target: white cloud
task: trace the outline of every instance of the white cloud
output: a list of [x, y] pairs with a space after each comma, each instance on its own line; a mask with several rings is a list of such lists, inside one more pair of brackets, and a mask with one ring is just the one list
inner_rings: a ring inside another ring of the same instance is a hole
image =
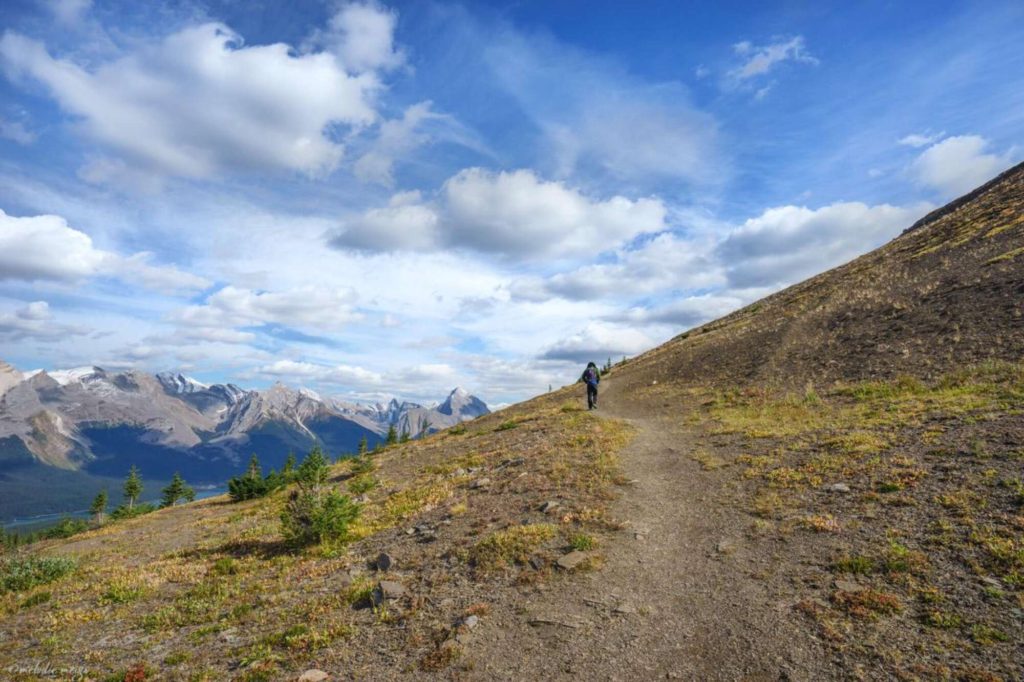
[[325, 365], [293, 360], [281, 360], [256, 368], [258, 374], [282, 378], [333, 385], [365, 387], [381, 384], [382, 379], [381, 375], [362, 368], [346, 365]]
[[559, 296], [571, 300], [589, 300], [649, 294], [665, 290], [702, 288], [720, 285], [725, 281], [723, 268], [709, 253], [711, 246], [704, 240], [689, 240], [670, 233], [662, 233], [635, 249], [618, 252], [614, 262], [587, 265], [570, 272], [557, 274], [544, 279], [525, 279], [514, 282], [511, 287], [513, 297], [529, 300], [542, 300], [551, 296]]
[[169, 266], [163, 266], [150, 264], [154, 254], [147, 252], [141, 252], [128, 257], [113, 257], [114, 268], [119, 278], [131, 282], [137, 283], [148, 289], [168, 293], [199, 291], [210, 286], [211, 282], [203, 277]]
[[0, 58], [9, 73], [29, 76], [45, 84], [64, 110], [80, 118], [83, 131], [147, 169], [189, 177], [206, 177], [225, 167], [285, 169], [314, 174], [334, 169], [344, 149], [327, 134], [330, 125], [362, 126], [375, 120], [373, 97], [380, 85], [373, 73], [349, 74], [341, 68], [330, 53], [294, 54], [286, 44], [243, 46], [242, 38], [222, 24], [210, 23], [186, 29], [91, 69], [50, 55], [42, 44], [8, 30], [0, 40]]
[[332, 243], [337, 246], [367, 251], [423, 251], [435, 248], [439, 242], [438, 215], [433, 207], [420, 203], [421, 195], [417, 192], [395, 194], [386, 207], [371, 209], [349, 222], [344, 232], [333, 239]]
[[65, 340], [72, 336], [85, 334], [89, 332], [87, 328], [71, 325], [59, 324], [54, 321], [48, 303], [44, 301], [33, 301], [11, 313], [0, 313], [0, 339], [10, 342], [29, 340], [40, 342], [48, 342]]
[[574, 362], [599, 361], [608, 357], [634, 356], [656, 345], [654, 339], [642, 332], [633, 328], [605, 322], [592, 322], [579, 332], [554, 343], [541, 354], [542, 359], [570, 361]]
[[807, 51], [803, 36], [797, 36], [790, 39], [777, 42], [762, 46], [757, 46], [748, 41], [737, 42], [733, 47], [734, 53], [743, 58], [742, 63], [728, 72], [728, 79], [735, 83], [739, 83], [753, 78], [765, 75], [782, 63], [788, 61], [815, 65], [820, 62]]
[[331, 18], [327, 30], [316, 30], [308, 42], [312, 45], [320, 46], [332, 52], [348, 72], [357, 73], [392, 69], [402, 65], [405, 59], [403, 52], [395, 47], [393, 36], [398, 17], [396, 13], [386, 9], [374, 2], [360, 3], [344, 3]]
[[841, 202], [815, 209], [793, 206], [771, 208], [737, 228], [718, 246], [716, 252], [727, 270], [729, 282], [734, 287], [780, 286], [792, 283], [845, 262], [892, 239], [930, 208], [927, 204], [906, 208], [887, 205], [870, 206], [857, 202]]
[[357, 296], [351, 289], [308, 286], [279, 292], [251, 290], [228, 285], [207, 297], [205, 304], [186, 307], [173, 314], [170, 319], [183, 325], [217, 329], [268, 324], [337, 329], [352, 321], [359, 320], [362, 316], [352, 308]]
[[73, 282], [99, 276], [107, 276], [139, 284], [149, 289], [170, 293], [203, 289], [210, 285], [207, 279], [169, 266], [151, 265], [152, 254], [144, 252], [126, 257], [96, 248], [88, 235], [69, 226], [64, 218], [54, 215], [23, 217], [10, 216], [0, 209], [0, 280], [45, 280]]
[[558, 182], [543, 182], [530, 170], [494, 173], [475, 168], [463, 171], [447, 181], [443, 191], [446, 210], [446, 238], [451, 245], [514, 256], [545, 254], [555, 256], [603, 251], [643, 233], [657, 232], [664, 229], [666, 209], [658, 199], [639, 199], [634, 201], [618, 196], [602, 201], [592, 201], [579, 192]]
[[898, 144], [911, 147], [918, 148], [928, 145], [940, 140], [944, 137], [945, 133], [939, 133], [934, 135], [920, 134], [910, 134], [898, 140]]
[[987, 153], [990, 145], [986, 139], [976, 135], [950, 137], [930, 146], [911, 165], [911, 172], [919, 183], [937, 189], [944, 197], [951, 197], [963, 194], [979, 186], [1012, 165], [1013, 150], [1003, 155]]
[[80, 280], [97, 274], [109, 263], [110, 254], [95, 248], [90, 237], [84, 233], [70, 227], [61, 216], [45, 215], [29, 217], [10, 216], [0, 209], [0, 279], [47, 280]]
[[530, 169], [497, 173], [478, 168], [460, 171], [445, 183], [436, 204], [418, 203], [420, 198], [417, 194], [396, 194], [388, 207], [370, 210], [349, 223], [332, 241], [335, 246], [369, 250], [425, 250], [431, 248], [451, 247], [496, 254], [515, 259], [541, 255], [555, 257], [593, 253], [610, 249], [641, 234], [662, 231], [665, 227], [666, 209], [660, 200], [651, 198], [632, 200], [619, 196], [604, 200], [593, 200], [562, 183], [542, 181]]

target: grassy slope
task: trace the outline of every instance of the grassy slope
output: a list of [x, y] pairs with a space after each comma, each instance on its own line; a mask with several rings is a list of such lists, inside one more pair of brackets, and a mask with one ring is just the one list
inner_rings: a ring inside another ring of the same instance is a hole
[[[380, 673], [381, 660], [391, 661], [394, 673], [457, 666], [461, 647], [455, 636], [459, 619], [472, 613], [485, 617], [490, 608], [512, 608], [521, 585], [553, 579], [551, 560], [612, 525], [604, 511], [615, 481], [615, 453], [629, 437], [627, 428], [614, 422], [600, 421], [565, 401], [565, 395], [553, 394], [470, 423], [464, 433], [444, 433], [393, 448], [373, 457], [374, 471], [352, 478], [349, 463], [336, 465], [338, 486], [370, 491], [351, 545], [293, 553], [281, 545], [277, 518], [286, 494], [238, 505], [215, 499], [167, 510], [36, 548], [34, 552], [78, 556], [81, 568], [68, 578], [29, 591], [0, 595], [0, 636], [7, 644], [0, 651], [0, 667], [44, 661], [55, 667], [84, 666], [103, 677], [141, 664], [171, 679], [276, 679], [310, 666]], [[409, 595], [378, 609], [365, 608], [368, 593], [382, 576], [407, 587]], [[385, 576], [377, 575], [368, 565], [382, 550], [394, 555], [397, 565]], [[560, 500], [558, 512], [545, 514], [538, 510], [546, 500]]]

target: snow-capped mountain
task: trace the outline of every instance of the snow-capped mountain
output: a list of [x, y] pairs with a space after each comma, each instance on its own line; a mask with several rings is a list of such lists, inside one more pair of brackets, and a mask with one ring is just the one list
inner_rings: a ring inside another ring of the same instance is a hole
[[[386, 404], [365, 405], [327, 398], [305, 388], [293, 389], [278, 383], [265, 390], [245, 390], [233, 384], [205, 384], [179, 373], [110, 372], [98, 367], [24, 373], [0, 361], [0, 502], [0, 517], [54, 511], [46, 499], [53, 486], [23, 486], [25, 480], [44, 479], [58, 469], [66, 477], [122, 477], [132, 463], [153, 479], [167, 479], [177, 470], [192, 483], [220, 483], [241, 470], [251, 453], [258, 453], [266, 468], [280, 467], [290, 450], [301, 454], [318, 441], [333, 455], [354, 451], [364, 436], [371, 447], [383, 440], [390, 426], [416, 437], [489, 412], [484, 402], [457, 388], [436, 409], [394, 399]], [[99, 486], [95, 481], [87, 494], [94, 494]]]

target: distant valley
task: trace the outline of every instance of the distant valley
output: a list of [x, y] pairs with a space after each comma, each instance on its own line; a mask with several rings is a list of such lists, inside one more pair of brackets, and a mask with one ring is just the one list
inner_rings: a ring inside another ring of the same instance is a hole
[[290, 451], [301, 455], [317, 441], [333, 456], [355, 451], [364, 437], [371, 448], [384, 440], [390, 428], [415, 438], [491, 412], [484, 402], [457, 387], [438, 405], [426, 406], [394, 399], [387, 403], [363, 404], [327, 398], [307, 389], [293, 389], [278, 383], [265, 390], [247, 390], [233, 384], [204, 384], [178, 373], [110, 372], [96, 366], [68, 370], [23, 372], [0, 361], [0, 520], [83, 508], [101, 488], [108, 488], [116, 501], [121, 479], [133, 463], [140, 468], [152, 491], [178, 471], [193, 485], [218, 485], [242, 470], [251, 454], [258, 454], [266, 469], [280, 467]]

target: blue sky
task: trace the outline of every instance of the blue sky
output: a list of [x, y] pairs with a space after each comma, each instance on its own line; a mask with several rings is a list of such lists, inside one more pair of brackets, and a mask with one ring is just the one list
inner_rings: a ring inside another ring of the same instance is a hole
[[516, 400], [574, 379], [580, 362], [636, 354], [684, 330], [876, 247], [925, 213], [1024, 158], [1024, 5], [1018, 2], [530, 2], [500, 3], [205, 2], [151, 3], [7, 1], [0, 25], [0, 357], [25, 370], [96, 364], [109, 368], [180, 369], [201, 379], [261, 386], [277, 380], [359, 400], [398, 395], [426, 401], [462, 384], [494, 404]]

